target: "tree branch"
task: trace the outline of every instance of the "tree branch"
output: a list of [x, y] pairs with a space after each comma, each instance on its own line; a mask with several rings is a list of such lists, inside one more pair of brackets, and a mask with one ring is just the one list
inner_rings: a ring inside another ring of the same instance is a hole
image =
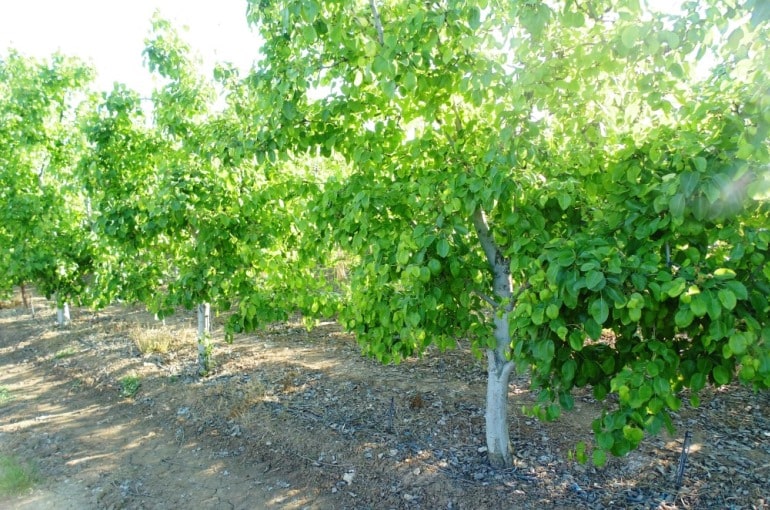
[[384, 34], [382, 25], [379, 13], [375, 4], [375, 0], [370, 0], [369, 2], [373, 17], [375, 27], [376, 27], [378, 35], [378, 39], [381, 46], [385, 45], [384, 44]]
[[485, 294], [481, 292], [474, 290], [475, 291], [471, 291], [474, 293], [489, 304], [494, 308], [496, 309], [500, 307], [500, 303], [498, 303], [494, 300]]
[[482, 247], [489, 263], [494, 272], [497, 262], [503, 258], [496, 245], [493, 239], [483, 210], [479, 207], [477, 207], [473, 214], [473, 223], [478, 235]]

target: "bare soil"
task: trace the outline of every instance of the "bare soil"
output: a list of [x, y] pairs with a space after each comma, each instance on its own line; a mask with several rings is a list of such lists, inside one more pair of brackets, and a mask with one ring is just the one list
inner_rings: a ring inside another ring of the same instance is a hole
[[[510, 388], [512, 436], [517, 460], [514, 470], [490, 470], [483, 446], [485, 367], [465, 346], [448, 353], [435, 352], [393, 367], [361, 357], [356, 342], [331, 321], [308, 332], [298, 323], [274, 325], [253, 336], [238, 336], [233, 344], [216, 344], [216, 372], [207, 378], [197, 377], [192, 312], [182, 312], [162, 327], [146, 313], [134, 307], [115, 307], [99, 312], [75, 309], [71, 326], [57, 329], [52, 308], [38, 297], [36, 317], [20, 307], [0, 310], [0, 384], [12, 398], [0, 404], [0, 454], [11, 454], [35, 466], [40, 481], [30, 492], [0, 500], [0, 508], [27, 509], [389, 509], [627, 508], [696, 509], [766, 509], [770, 504], [770, 396], [733, 385], [704, 394], [699, 409], [684, 408], [674, 416], [678, 435], [646, 438], [640, 449], [599, 469], [574, 462], [570, 453], [579, 440], [590, 442], [591, 421], [602, 412], [588, 392], [578, 394], [576, 409], [552, 424], [525, 417], [520, 408], [535, 403], [525, 376], [516, 376]], [[176, 338], [167, 353], [140, 353], [130, 334], [138, 329], [154, 329]], [[681, 489], [674, 486], [685, 434], [693, 434]], [[121, 396], [121, 377], [138, 376], [142, 387], [133, 397]]]

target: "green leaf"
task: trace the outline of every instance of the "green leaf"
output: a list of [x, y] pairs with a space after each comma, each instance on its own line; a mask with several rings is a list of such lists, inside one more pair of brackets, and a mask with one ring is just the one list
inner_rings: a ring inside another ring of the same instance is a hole
[[[585, 337], [584, 337], [583, 333], [578, 330], [573, 330], [569, 335], [568, 340], [571, 348], [576, 351], [580, 351], [582, 350]], [[600, 328], [599, 334], [601, 334], [601, 330]]]
[[725, 288], [718, 291], [718, 297], [724, 308], [728, 310], [733, 310], [737, 303], [736, 297], [734, 293], [730, 290]]
[[708, 294], [701, 293], [693, 295], [690, 304], [690, 308], [694, 316], [699, 317], [703, 317], [707, 312], [708, 308], [707, 301], [709, 298]]
[[593, 270], [589, 272], [586, 276], [586, 285], [588, 289], [594, 291], [598, 291], [604, 288], [606, 281], [604, 274], [600, 271]]
[[641, 168], [637, 164], [633, 164], [628, 167], [626, 174], [627, 181], [631, 184], [637, 184], [639, 177], [641, 173]]
[[697, 392], [704, 388], [706, 381], [706, 374], [701, 372], [697, 372], [692, 375], [690, 382], [690, 386], [693, 391]]
[[698, 172], [703, 173], [706, 171], [707, 165], [707, 160], [703, 157], [696, 157], [692, 159], [692, 161], [693, 165]]
[[[725, 287], [731, 291], [735, 295], [737, 299], [744, 300], [748, 299], [748, 292], [744, 284], [738, 281], [732, 280], [724, 283]], [[732, 255], [731, 254], [731, 258], [739, 258]]]
[[550, 319], [554, 319], [558, 318], [559, 314], [559, 307], [552, 303], [547, 306], [546, 311], [546, 316]]
[[607, 461], [606, 451], [599, 449], [594, 449], [592, 456], [593, 464], [597, 467], [601, 467], [605, 465]]
[[663, 377], [655, 377], [653, 381], [653, 387], [655, 394], [661, 397], [665, 398], [671, 393], [670, 382]]
[[566, 384], [570, 384], [573, 380], [576, 372], [577, 367], [577, 363], [572, 359], [568, 359], [562, 366], [561, 371], [562, 375], [562, 379]]
[[610, 450], [614, 443], [614, 438], [611, 432], [599, 432], [596, 436], [597, 443], [601, 449], [606, 450]]
[[589, 312], [594, 320], [598, 325], [602, 325], [607, 321], [609, 314], [609, 308], [608, 304], [606, 300], [602, 298], [598, 298], [593, 301], [589, 306]]
[[388, 71], [389, 65], [387, 60], [381, 55], [377, 55], [374, 59], [372, 65], [372, 69], [375, 73], [380, 74], [384, 74]]
[[585, 24], [585, 18], [583, 14], [578, 11], [573, 12], [569, 11], [564, 13], [564, 20], [565, 24], [569, 27], [576, 28], [582, 28]]
[[437, 244], [437, 253], [440, 257], [445, 258], [448, 256], [450, 249], [449, 243], [446, 238], [440, 238]]
[[722, 280], [731, 279], [735, 278], [736, 274], [734, 270], [727, 268], [719, 268], [714, 271], [715, 278]]
[[566, 252], [561, 252], [557, 260], [558, 265], [562, 267], [568, 267], [572, 265], [576, 261], [575, 254], [571, 251], [564, 251]]
[[746, 334], [741, 332], [737, 332], [732, 335], [729, 340], [729, 345], [731, 350], [734, 355], [741, 355], [746, 351], [747, 347], [750, 342]]
[[693, 172], [685, 172], [680, 175], [681, 187], [682, 191], [685, 197], [691, 197], [696, 188], [700, 178], [698, 174]]
[[661, 286], [661, 292], [668, 294], [671, 298], [676, 297], [680, 295], [686, 289], [687, 283], [684, 278], [679, 277], [666, 283]]
[[570, 206], [572, 203], [572, 198], [569, 194], [565, 193], [560, 193], [557, 198], [560, 206], [562, 210], [567, 210]]
[[302, 28], [302, 32], [303, 38], [306, 44], [313, 44], [317, 38], [317, 34], [312, 24], [305, 24]]
[[624, 46], [629, 49], [633, 48], [640, 37], [639, 28], [635, 25], [630, 25], [625, 27], [621, 33], [621, 41]]
[[632, 447], [636, 447], [642, 440], [644, 436], [644, 432], [640, 428], [629, 425], [623, 426], [623, 434], [626, 439], [631, 443]]
[[672, 197], [669, 203], [669, 208], [671, 215], [675, 218], [683, 218], [685, 209], [686, 202], [684, 194], [678, 193]]
[[584, 324], [585, 331], [593, 340], [597, 340], [601, 337], [602, 331], [601, 325], [597, 321], [590, 317]]
[[713, 368], [712, 373], [713, 378], [717, 385], [724, 385], [729, 383], [731, 377], [729, 371], [721, 365], [718, 365]]
[[481, 23], [481, 13], [479, 8], [475, 6], [472, 6], [469, 11], [468, 18], [468, 22], [469, 26], [472, 30], [476, 30], [480, 27]]
[[688, 308], [680, 308], [675, 315], [674, 321], [677, 327], [681, 328], [685, 328], [691, 324], [694, 318], [692, 311]]

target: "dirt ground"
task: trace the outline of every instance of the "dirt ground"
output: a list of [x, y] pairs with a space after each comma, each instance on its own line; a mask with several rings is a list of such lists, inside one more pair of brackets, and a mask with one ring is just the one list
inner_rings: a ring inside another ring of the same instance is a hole
[[[331, 321], [309, 332], [297, 323], [275, 325], [256, 335], [237, 337], [233, 344], [216, 343], [216, 372], [206, 379], [196, 376], [193, 313], [183, 312], [162, 326], [139, 308], [115, 307], [102, 311], [74, 310], [71, 326], [57, 329], [51, 307], [38, 298], [35, 317], [20, 307], [0, 309], [0, 385], [11, 398], [0, 404], [0, 454], [13, 455], [36, 467], [39, 481], [31, 491], [0, 502], [0, 508], [37, 509], [498, 509], [559, 508], [764, 509], [770, 506], [770, 396], [733, 386], [706, 393], [699, 409], [683, 408], [674, 418], [678, 436], [646, 438], [640, 449], [599, 469], [574, 463], [570, 452], [579, 440], [591, 441], [589, 424], [602, 410], [587, 392], [578, 396], [575, 410], [551, 424], [524, 417], [520, 407], [534, 402], [525, 377], [515, 377], [510, 389], [512, 437], [517, 461], [514, 470], [494, 471], [487, 466], [484, 445], [485, 366], [464, 346], [449, 353], [435, 353], [391, 367], [361, 357], [355, 341]], [[137, 347], [137, 334], [172, 337], [168, 352], [142, 354]], [[674, 488], [684, 435], [688, 430], [693, 434], [681, 489]], [[127, 376], [137, 377], [142, 385], [133, 397], [121, 396], [121, 379]]]

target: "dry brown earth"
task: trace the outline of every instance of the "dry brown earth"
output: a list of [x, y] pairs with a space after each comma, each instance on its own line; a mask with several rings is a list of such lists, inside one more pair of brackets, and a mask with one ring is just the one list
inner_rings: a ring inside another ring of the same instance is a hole
[[[576, 410], [554, 423], [543, 423], [522, 416], [520, 406], [534, 403], [523, 376], [511, 385], [511, 431], [516, 451], [516, 469], [495, 472], [487, 467], [483, 447], [485, 366], [465, 348], [385, 367], [360, 356], [356, 343], [331, 322], [308, 332], [298, 324], [276, 325], [257, 335], [238, 337], [234, 343], [216, 345], [217, 372], [204, 380], [195, 376], [194, 317], [185, 311], [163, 328], [137, 308], [115, 307], [96, 313], [74, 309], [71, 327], [55, 328], [53, 311], [40, 299], [35, 319], [22, 308], [0, 309], [0, 384], [13, 398], [0, 406], [0, 454], [11, 454], [35, 465], [41, 481], [29, 492], [0, 502], [0, 508], [29, 509], [272, 509], [453, 509], [560, 508], [765, 509], [770, 502], [770, 396], [732, 386], [705, 394], [701, 407], [677, 413], [678, 436], [647, 438], [640, 449], [599, 469], [574, 463], [569, 453], [579, 440], [590, 441], [590, 424], [601, 408], [587, 393], [577, 398]], [[175, 338], [168, 353], [141, 354], [131, 337], [149, 328]], [[685, 430], [694, 437], [681, 490], [673, 486]], [[121, 397], [119, 380], [128, 375], [140, 377], [142, 387], [133, 398]]]

